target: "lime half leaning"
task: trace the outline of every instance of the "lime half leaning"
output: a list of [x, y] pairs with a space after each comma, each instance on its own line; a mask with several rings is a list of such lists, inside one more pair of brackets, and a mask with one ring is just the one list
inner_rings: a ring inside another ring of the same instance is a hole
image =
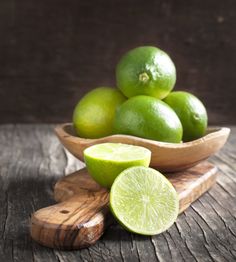
[[112, 186], [110, 193], [110, 207], [112, 212], [119, 222], [127, 229], [132, 232], [144, 235], [156, 235], [168, 229], [175, 221], [177, 217], [179, 208], [179, 202], [177, 192], [169, 181], [159, 172], [151, 168], [143, 167], [132, 167], [124, 171], [117, 177]]
[[110, 188], [115, 179], [121, 172], [130, 167], [137, 166], [143, 166], [148, 167], [150, 163], [151, 157], [151, 151], [143, 147], [125, 144], [119, 143], [103, 143], [101, 144], [94, 145], [84, 150], [84, 157], [85, 163], [89, 173], [97, 183], [104, 187]]

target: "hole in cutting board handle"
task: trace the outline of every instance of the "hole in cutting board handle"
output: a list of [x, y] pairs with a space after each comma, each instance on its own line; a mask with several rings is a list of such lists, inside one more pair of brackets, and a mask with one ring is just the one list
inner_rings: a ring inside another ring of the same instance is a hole
[[61, 210], [60, 213], [65, 214], [69, 213], [69, 211], [67, 210]]

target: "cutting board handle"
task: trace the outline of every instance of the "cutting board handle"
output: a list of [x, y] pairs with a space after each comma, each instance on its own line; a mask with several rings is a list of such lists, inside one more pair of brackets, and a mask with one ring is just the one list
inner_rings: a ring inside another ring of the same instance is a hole
[[101, 236], [106, 228], [110, 223], [108, 201], [109, 199], [108, 192], [105, 191], [101, 192], [88, 192], [76, 195], [61, 203], [41, 209], [34, 213], [31, 218], [31, 237], [41, 244], [49, 247], [63, 249], [73, 249], [86, 247], [96, 242]]

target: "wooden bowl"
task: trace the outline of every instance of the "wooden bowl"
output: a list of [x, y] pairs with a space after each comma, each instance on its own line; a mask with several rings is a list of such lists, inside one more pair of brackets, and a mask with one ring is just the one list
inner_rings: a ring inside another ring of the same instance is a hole
[[106, 142], [121, 143], [136, 145], [145, 147], [151, 150], [152, 154], [150, 166], [154, 167], [161, 171], [170, 172], [180, 171], [193, 166], [217, 152], [226, 142], [230, 132], [230, 128], [208, 128], [207, 133], [204, 137], [193, 141], [179, 144], [162, 142], [126, 135], [113, 135], [97, 139], [89, 139], [81, 138], [75, 135], [72, 124], [70, 122], [56, 127], [55, 131], [59, 139], [66, 149], [77, 158], [83, 161], [83, 152], [86, 148], [95, 144], [104, 143]]

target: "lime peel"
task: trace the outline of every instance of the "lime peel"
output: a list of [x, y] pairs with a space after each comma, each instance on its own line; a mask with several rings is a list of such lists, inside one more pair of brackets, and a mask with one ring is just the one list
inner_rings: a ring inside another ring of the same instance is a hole
[[121, 172], [130, 167], [135, 166], [149, 166], [151, 158], [151, 151], [143, 147], [130, 145], [119, 143], [104, 143], [100, 144], [94, 145], [84, 150], [84, 157], [87, 168], [89, 173], [96, 182], [105, 187], [110, 188], [112, 184], [115, 179]]

